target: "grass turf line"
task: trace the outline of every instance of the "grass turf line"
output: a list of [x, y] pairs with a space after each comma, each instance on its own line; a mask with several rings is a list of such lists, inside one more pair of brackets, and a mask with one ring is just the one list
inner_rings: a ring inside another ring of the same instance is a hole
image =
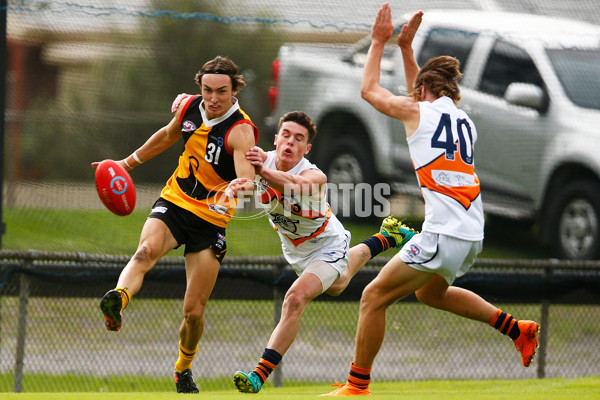
[[[571, 379], [557, 378], [518, 380], [420, 381], [410, 382], [374, 382], [371, 386], [374, 399], [433, 400], [443, 399], [448, 400], [511, 400], [515, 398], [554, 400], [591, 400], [600, 399], [600, 377], [587, 377]], [[0, 399], [35, 400], [123, 400], [123, 393], [41, 393], [0, 393]], [[265, 388], [258, 396], [265, 399], [292, 400], [317, 399], [319, 395], [334, 389], [323, 385], [312, 385], [278, 388]], [[232, 389], [227, 391], [200, 392], [194, 399], [229, 400], [239, 400], [249, 395], [236, 392], [232, 385]], [[144, 399], [162, 400], [181, 399], [181, 395], [176, 393], [130, 392], [126, 394], [128, 400], [140, 400]]]

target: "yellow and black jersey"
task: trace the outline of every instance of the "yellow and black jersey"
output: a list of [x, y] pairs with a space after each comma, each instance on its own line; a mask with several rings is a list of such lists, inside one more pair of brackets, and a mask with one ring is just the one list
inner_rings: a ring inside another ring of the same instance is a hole
[[236, 98], [234, 105], [222, 116], [208, 121], [202, 107], [202, 97], [198, 95], [189, 98], [184, 106], [179, 119], [185, 148], [179, 158], [178, 166], [161, 193], [161, 197], [195, 214], [216, 226], [225, 227], [233, 215], [235, 208], [235, 202], [224, 202], [225, 198], [223, 194], [229, 182], [236, 178], [233, 152], [227, 145], [228, 135], [234, 126], [243, 123], [250, 124], [254, 130], [255, 144], [258, 139], [258, 130], [247, 115], [240, 108]]

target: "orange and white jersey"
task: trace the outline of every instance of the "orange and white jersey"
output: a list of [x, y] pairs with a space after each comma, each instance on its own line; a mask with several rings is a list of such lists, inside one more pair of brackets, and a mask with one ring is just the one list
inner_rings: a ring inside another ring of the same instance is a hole
[[473, 123], [465, 112], [456, 107], [452, 100], [444, 96], [433, 102], [419, 102], [420, 118], [419, 127], [412, 136], [407, 139], [409, 150], [425, 202], [425, 219], [422, 230], [447, 235], [466, 240], [483, 240], [484, 217], [480, 191], [480, 182], [474, 170], [473, 148], [477, 138], [477, 132]]
[[[346, 231], [341, 223], [331, 211], [325, 194], [324, 198], [319, 199], [317, 195], [302, 195], [287, 193], [282, 193], [272, 187], [262, 177], [259, 181], [257, 194], [259, 202], [268, 212], [269, 220], [271, 224], [277, 231], [281, 239], [283, 252], [287, 260], [297, 272], [302, 271], [311, 260], [320, 259], [333, 264], [340, 259], [348, 258], [347, 248], [350, 238], [350, 233]], [[297, 175], [306, 170], [318, 168], [304, 157], [295, 167], [286, 172]], [[265, 167], [276, 170], [275, 160], [276, 152], [270, 150], [264, 163]]]

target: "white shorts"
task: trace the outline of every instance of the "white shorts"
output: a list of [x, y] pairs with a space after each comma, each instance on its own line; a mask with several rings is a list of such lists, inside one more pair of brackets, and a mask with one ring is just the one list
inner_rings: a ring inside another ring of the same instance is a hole
[[441, 234], [426, 232], [422, 232], [413, 237], [403, 247], [397, 255], [404, 262], [411, 267], [417, 270], [439, 274], [451, 285], [455, 278], [459, 277], [465, 274], [473, 264], [483, 247], [483, 240], [477, 241], [469, 241]]
[[282, 239], [282, 247], [285, 258], [299, 277], [309, 265], [316, 261], [323, 261], [330, 265], [341, 275], [347, 266], [349, 257], [349, 246], [351, 238], [350, 232], [344, 231], [339, 235], [331, 236], [317, 239], [314, 243], [307, 241], [297, 247], [293, 246], [287, 239]]

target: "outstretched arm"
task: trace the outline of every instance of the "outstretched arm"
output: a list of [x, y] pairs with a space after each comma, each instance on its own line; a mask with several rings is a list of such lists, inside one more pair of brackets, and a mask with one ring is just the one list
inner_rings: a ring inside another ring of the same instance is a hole
[[326, 175], [321, 171], [317, 169], [311, 169], [303, 171], [299, 174], [292, 174], [288, 172], [273, 169], [263, 166], [266, 159], [266, 153], [260, 148], [255, 146], [250, 151], [246, 153], [246, 158], [251, 162], [255, 169], [255, 173], [265, 180], [275, 189], [282, 193], [309, 195], [319, 194], [319, 198], [323, 198], [325, 185], [327, 181]]
[[415, 79], [419, 71], [419, 68], [414, 56], [412, 45], [413, 40], [422, 20], [423, 12], [421, 11], [415, 13], [408, 23], [403, 26], [397, 40], [398, 45], [400, 48], [402, 55], [408, 93], [411, 93], [414, 89]]
[[291, 174], [287, 172], [275, 170], [269, 168], [263, 167], [260, 176], [268, 182], [273, 187], [277, 190], [282, 193], [298, 194], [305, 195], [317, 196], [323, 199], [325, 184], [327, 180], [326, 176], [322, 171], [315, 169], [306, 170], [297, 175]]
[[380, 64], [386, 42], [390, 39], [393, 34], [394, 28], [391, 19], [391, 10], [389, 4], [385, 3], [378, 12], [371, 33], [371, 44], [368, 51], [363, 73], [361, 84], [361, 97], [380, 111], [387, 114], [386, 109], [386, 104], [394, 95], [386, 89], [380, 86]]
[[399, 119], [406, 123], [407, 120], [414, 119], [415, 112], [418, 112], [418, 106], [414, 100], [408, 97], [400, 96], [395, 95], [388, 90], [380, 86], [380, 64], [386, 42], [389, 40], [393, 33], [394, 29], [392, 22], [391, 10], [389, 4], [385, 3], [378, 12], [371, 34], [372, 41], [368, 52], [363, 74], [361, 85], [361, 96], [375, 108], [385, 115]]

